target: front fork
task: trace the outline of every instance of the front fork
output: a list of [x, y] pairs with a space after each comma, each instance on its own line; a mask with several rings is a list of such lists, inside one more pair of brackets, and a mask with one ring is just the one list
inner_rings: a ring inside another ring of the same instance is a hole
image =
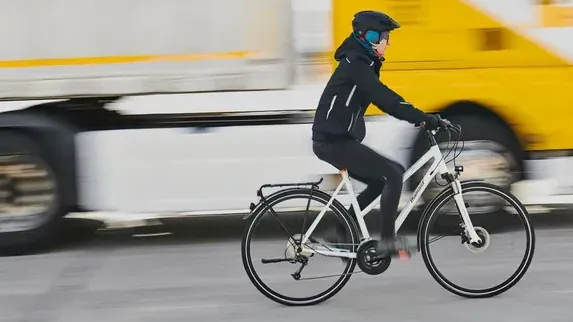
[[458, 178], [459, 173], [463, 171], [463, 166], [455, 166], [455, 175], [448, 173], [444, 174], [442, 177], [448, 181], [452, 188], [454, 192], [454, 199], [457, 208], [461, 215], [463, 223], [462, 225], [469, 238], [470, 242], [472, 244], [481, 242], [481, 238], [477, 234], [469, 216], [465, 202], [463, 198], [461, 184]]

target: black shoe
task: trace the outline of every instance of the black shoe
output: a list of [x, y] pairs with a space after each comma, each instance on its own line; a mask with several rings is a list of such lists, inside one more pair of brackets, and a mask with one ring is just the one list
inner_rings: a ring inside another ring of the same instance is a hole
[[392, 238], [386, 238], [378, 241], [375, 246], [377, 257], [398, 257], [401, 259], [411, 259], [412, 253], [416, 253], [416, 245], [414, 244], [408, 243], [407, 239], [403, 237], [398, 237], [396, 236]]

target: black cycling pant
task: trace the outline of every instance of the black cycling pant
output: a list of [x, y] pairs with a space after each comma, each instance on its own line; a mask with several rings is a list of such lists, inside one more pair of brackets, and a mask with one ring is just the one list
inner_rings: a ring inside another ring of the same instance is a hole
[[[356, 197], [361, 210], [368, 206], [380, 195], [381, 226], [381, 235], [382, 239], [395, 236], [395, 221], [403, 184], [404, 167], [397, 163], [377, 153], [368, 147], [352, 139], [338, 139], [325, 141], [313, 141], [313, 151], [319, 159], [328, 163], [340, 170], [347, 169], [349, 176], [367, 185], [366, 189]], [[355, 216], [352, 205], [349, 212]]]

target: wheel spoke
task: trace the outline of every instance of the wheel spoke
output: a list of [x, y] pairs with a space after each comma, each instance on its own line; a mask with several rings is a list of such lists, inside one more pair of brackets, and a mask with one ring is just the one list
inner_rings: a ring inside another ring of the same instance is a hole
[[439, 236], [434, 238], [430, 240], [429, 241], [428, 243], [430, 244], [443, 238], [447, 236], [441, 235], [443, 236]]

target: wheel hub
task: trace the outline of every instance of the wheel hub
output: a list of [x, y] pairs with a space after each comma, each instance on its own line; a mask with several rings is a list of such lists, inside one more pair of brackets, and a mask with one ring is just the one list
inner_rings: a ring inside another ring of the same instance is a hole
[[301, 245], [302, 235], [300, 234], [294, 234], [287, 242], [285, 252], [285, 257], [292, 261], [298, 261], [299, 257], [303, 257], [307, 258], [312, 257], [314, 253], [307, 251], [303, 250]]
[[56, 198], [56, 184], [52, 175], [41, 161], [24, 154], [20, 155], [15, 154], [0, 156], [0, 221], [2, 221], [1, 232], [27, 230], [38, 226], [42, 224], [44, 219], [38, 216], [49, 210]]
[[474, 243], [470, 243], [469, 239], [464, 232], [465, 241], [463, 242], [465, 247], [471, 252], [474, 253], [479, 253], [483, 252], [489, 247], [491, 238], [489, 232], [488, 234], [487, 230], [482, 227], [474, 227], [476, 233], [481, 240], [480, 242]]

